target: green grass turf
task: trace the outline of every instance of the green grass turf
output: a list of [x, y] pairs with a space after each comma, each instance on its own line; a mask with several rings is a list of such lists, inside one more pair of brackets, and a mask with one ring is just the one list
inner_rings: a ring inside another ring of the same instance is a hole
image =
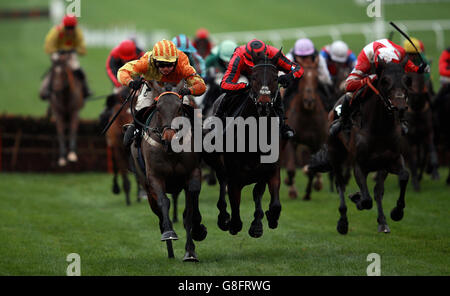
[[[135, 1], [81, 1], [81, 13], [80, 24], [85, 25], [92, 29], [106, 29], [121, 26], [130, 27], [150, 34], [153, 30], [165, 30], [169, 33], [168, 40], [177, 34], [184, 33], [191, 37], [199, 27], [206, 27], [212, 33], [277, 29], [329, 24], [371, 22], [366, 13], [366, 7], [357, 6], [353, 0], [339, 1], [312, 1], [284, 0], [275, 2], [267, 0], [259, 1], [242, 1], [238, 0], [220, 1], [203, 0], [188, 2], [181, 0], [150, 2], [143, 0]], [[47, 103], [39, 100], [38, 93], [41, 76], [49, 67], [49, 59], [43, 51], [44, 38], [51, 26], [50, 21], [45, 19], [33, 20], [0, 20], [0, 35], [2, 39], [0, 46], [0, 88], [2, 92], [0, 103], [0, 113], [6, 113], [41, 116], [46, 113]], [[384, 12], [386, 20], [446, 19], [450, 10], [450, 3], [440, 3], [422, 4], [394, 5], [387, 6]], [[87, 74], [90, 85], [96, 95], [107, 94], [111, 89], [111, 84], [106, 76], [105, 61], [110, 48], [88, 48], [88, 54], [80, 59], [81, 63]], [[435, 88], [439, 88], [437, 63], [441, 52], [436, 47], [436, 37], [433, 31], [409, 33], [422, 39], [426, 46], [427, 56], [433, 60], [432, 75]], [[0, 0], [0, 8], [46, 7], [48, 0], [11, 1]], [[103, 107], [103, 100], [87, 102], [81, 114], [82, 118], [97, 118]], [[357, 54], [366, 43], [363, 35], [344, 35], [343, 38]], [[318, 48], [331, 42], [331, 37], [312, 38]], [[283, 47], [286, 52], [291, 48], [296, 40], [284, 40]], [[401, 44], [403, 39], [396, 33], [392, 39]], [[444, 35], [447, 45], [450, 38], [450, 31], [446, 31]]]
[[[287, 187], [282, 184], [281, 191], [282, 210], [278, 229], [270, 230], [264, 217], [264, 235], [258, 239], [251, 238], [247, 232], [253, 217], [253, 204], [250, 187], [245, 187], [241, 207], [243, 230], [235, 236], [220, 230], [216, 224], [218, 211], [216, 207], [218, 187], [203, 186], [200, 198], [200, 209], [203, 216], [203, 222], [208, 228], [208, 236], [203, 242], [196, 242], [196, 250], [201, 263], [183, 263], [185, 235], [181, 222], [174, 225], [180, 240], [174, 242], [175, 260], [168, 259], [165, 244], [161, 242], [157, 219], [146, 202], [137, 203], [134, 198], [131, 206], [126, 207], [123, 195], [115, 195], [111, 193], [112, 176], [107, 174], [0, 174], [0, 275], [65, 275], [68, 264], [65, 260], [69, 253], [81, 254], [81, 275], [366, 275], [366, 269], [369, 264], [366, 260], [368, 253], [378, 253], [381, 257], [381, 275], [448, 275], [450, 271], [450, 218], [447, 211], [450, 206], [450, 188], [444, 184], [447, 171], [441, 170], [441, 181], [431, 181], [428, 175], [422, 182], [422, 193], [414, 193], [410, 185], [407, 190], [405, 216], [401, 222], [393, 222], [388, 215], [394, 206], [399, 192], [396, 176], [390, 176], [386, 183], [384, 207], [391, 234], [377, 233], [376, 206], [370, 211], [358, 211], [353, 203], [347, 199], [349, 226], [349, 233], [344, 236], [337, 233], [336, 224], [338, 217], [338, 195], [328, 191], [328, 181], [325, 175], [325, 189], [319, 192], [313, 192], [312, 201], [290, 200], [287, 195]], [[301, 193], [305, 187], [306, 178], [300, 174], [296, 178], [297, 187]], [[356, 186], [353, 179], [346, 193], [355, 192]], [[263, 200], [263, 209], [267, 210], [269, 197], [267, 192]], [[184, 208], [184, 194], [180, 198], [179, 216]], [[369, 178], [369, 185], [372, 191], [373, 181]]]

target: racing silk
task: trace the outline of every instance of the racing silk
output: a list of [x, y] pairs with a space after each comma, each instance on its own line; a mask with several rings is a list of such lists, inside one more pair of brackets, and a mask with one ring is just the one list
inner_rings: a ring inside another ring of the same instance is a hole
[[[327, 67], [330, 74], [333, 78], [337, 73], [337, 69], [335, 63], [333, 63], [331, 58], [330, 51], [330, 45], [325, 45], [321, 50], [319, 55], [323, 56], [327, 64]], [[354, 68], [357, 60], [355, 54], [349, 49], [348, 48], [347, 55], [347, 59], [345, 62], [346, 66], [352, 69]]]
[[[248, 85], [242, 82], [240, 83], [236, 82], [239, 80], [241, 74], [247, 75], [247, 76], [251, 75], [251, 68], [245, 61], [244, 53], [246, 52], [245, 45], [236, 48], [230, 61], [228, 67], [222, 80], [220, 85], [222, 89], [227, 90], [234, 91], [239, 90], [244, 88]], [[294, 63], [290, 60], [282, 53], [278, 61], [277, 68], [281, 71], [288, 73], [292, 73], [295, 78], [300, 78], [303, 74], [304, 70], [298, 65]], [[267, 54], [268, 58], [272, 58], [279, 50], [273, 46], [267, 45]]]
[[197, 96], [201, 95], [206, 91], [206, 86], [202, 78], [197, 74], [195, 70], [190, 64], [188, 58], [184, 53], [177, 49], [178, 53], [178, 60], [175, 68], [169, 75], [162, 75], [158, 69], [154, 64], [152, 56], [154, 52], [149, 51], [142, 56], [139, 60], [130, 61], [120, 68], [117, 75], [118, 81], [123, 85], [128, 85], [131, 80], [140, 76], [147, 80], [155, 80], [159, 82], [168, 82], [178, 84], [183, 79], [185, 80], [192, 95]]
[[[315, 57], [319, 59], [318, 66], [318, 81], [324, 85], [332, 85], [332, 82], [330, 74], [328, 70], [326, 62], [324, 58], [320, 55], [316, 55]], [[295, 49], [291, 49], [289, 53], [285, 56], [295, 62], [295, 57], [293, 51]]]
[[447, 49], [443, 51], [439, 59], [439, 72], [441, 77], [440, 79], [441, 83], [446, 84], [450, 83], [450, 48], [447, 48]]
[[[364, 47], [358, 55], [357, 60], [355, 67], [346, 80], [346, 90], [350, 92], [357, 90], [360, 86], [360, 80], [369, 75], [374, 74], [375, 64], [375, 57], [376, 53], [380, 48], [387, 47], [393, 47], [401, 61], [406, 55], [405, 50], [400, 46], [387, 39], [380, 39], [369, 44]], [[405, 65], [405, 72], [417, 72], [418, 67], [409, 59]]]
[[[119, 70], [127, 61], [122, 60], [119, 56], [119, 49], [117, 45], [110, 53], [107, 59], [106, 64], [106, 68], [107, 74], [110, 79], [113, 83], [115, 87], [119, 87], [123, 85], [118, 81], [117, 76]], [[145, 52], [143, 52], [140, 48], [136, 47], [136, 53], [137, 59], [143, 56]]]
[[60, 50], [74, 50], [80, 55], [84, 55], [86, 52], [86, 48], [84, 38], [81, 29], [78, 27], [75, 28], [73, 34], [68, 35], [63, 25], [56, 25], [49, 31], [45, 39], [44, 49], [47, 54], [51, 54], [56, 52]]

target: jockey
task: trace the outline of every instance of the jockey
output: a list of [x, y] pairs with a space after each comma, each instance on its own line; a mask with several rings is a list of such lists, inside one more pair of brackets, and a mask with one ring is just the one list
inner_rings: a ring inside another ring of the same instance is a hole
[[[414, 46], [409, 42], [406, 38], [403, 44], [403, 47], [408, 57], [415, 65], [419, 66], [422, 61], [423, 60], [426, 64], [430, 64], [428, 60], [425, 55], [424, 50], [423, 43], [419, 40], [413, 37], [410, 38], [414, 45]], [[426, 84], [431, 94], [434, 95], [434, 93], [430, 73], [424, 73], [425, 81]], [[417, 47], [417, 52], [416, 50], [413, 46]]]
[[[330, 88], [332, 86], [332, 82], [330, 74], [328, 70], [326, 62], [323, 56], [319, 55], [313, 43], [310, 39], [306, 38], [302, 38], [297, 40], [293, 48], [289, 52], [286, 56], [288, 58], [295, 63], [300, 64], [302, 60], [310, 59], [313, 61], [318, 58], [318, 71], [319, 89], [322, 90], [322, 94], [327, 97], [331, 95]], [[283, 98], [287, 99], [292, 93], [296, 91], [296, 86], [292, 84], [292, 87], [287, 89], [283, 95]]]
[[[357, 60], [355, 67], [346, 80], [346, 92], [342, 105], [337, 106], [335, 110], [341, 109], [340, 113], [340, 117], [331, 124], [329, 133], [331, 137], [336, 136], [344, 125], [347, 129], [350, 124], [350, 115], [357, 108], [354, 106], [359, 104], [359, 97], [357, 94], [350, 103], [353, 92], [357, 92], [368, 84], [368, 81], [372, 82], [377, 79], [376, 70], [379, 64], [379, 61], [400, 63], [406, 56], [405, 50], [400, 46], [387, 39], [381, 39], [370, 43], [363, 48], [359, 54]], [[429, 67], [426, 63], [417, 66], [409, 59], [404, 68], [406, 72], [415, 72], [420, 73], [429, 72]], [[405, 135], [407, 131], [406, 122], [402, 119], [402, 130]]]
[[[83, 94], [84, 98], [89, 97], [91, 94], [87, 84], [86, 77], [80, 66], [78, 59], [78, 55], [82, 55], [86, 54], [86, 48], [85, 43], [81, 29], [77, 25], [77, 17], [69, 14], [64, 16], [62, 23], [53, 27], [48, 33], [45, 39], [45, 43], [44, 48], [46, 53], [50, 55], [52, 63], [53, 62], [57, 61], [61, 51], [71, 51], [68, 63], [69, 66], [72, 70], [75, 77], [79, 78], [82, 83], [83, 89]], [[41, 98], [45, 100], [49, 98], [51, 91], [50, 78], [51, 80], [50, 74], [47, 74], [43, 81], [40, 92]]]
[[219, 72], [220, 73], [225, 73], [229, 62], [237, 46], [235, 42], [231, 40], [223, 40], [220, 44], [216, 46], [211, 50], [211, 54], [205, 59], [206, 68], [215, 70], [215, 73]]
[[234, 41], [228, 40], [223, 40], [220, 44], [216, 46], [211, 50], [211, 54], [207, 57], [205, 61], [207, 72], [205, 81], [209, 87], [205, 95], [203, 102], [203, 110], [205, 111], [209, 110], [212, 106], [214, 102], [220, 95], [224, 91], [219, 87], [220, 82], [216, 82], [222, 78], [228, 66], [230, 60], [237, 45]]
[[[166, 40], [161, 40], [155, 44], [152, 50], [146, 53], [138, 60], [130, 61], [120, 68], [117, 75], [118, 80], [121, 84], [129, 87], [134, 90], [139, 90], [143, 82], [139, 80], [132, 79], [142, 77], [146, 80], [154, 80], [158, 82], [178, 83], [184, 79], [188, 87], [183, 87], [179, 92], [180, 96], [190, 95], [199, 96], [205, 92], [206, 86], [203, 80], [189, 63], [189, 59], [182, 51], [178, 50], [173, 42]], [[147, 109], [146, 107], [150, 107], [154, 102], [154, 97], [146, 83], [144, 83], [137, 101], [136, 108], [137, 112], [136, 117], [140, 118]], [[128, 125], [124, 137], [124, 145], [129, 146], [136, 135], [140, 135], [140, 130], [135, 123]]]
[[446, 95], [450, 93], [450, 47], [443, 51], [439, 59], [439, 70], [440, 76], [441, 88], [437, 94], [434, 101], [434, 107], [436, 110], [443, 111], [441, 107], [443, 105]]
[[172, 39], [172, 42], [176, 45], [177, 49], [181, 50], [183, 52], [188, 56], [190, 64], [193, 66], [196, 71], [202, 78], [206, 78], [206, 73], [205, 62], [202, 56], [200, 56], [197, 52], [197, 50], [192, 44], [188, 38], [185, 34], [180, 34]]
[[[239, 91], [248, 91], [249, 85], [242, 82], [238, 82], [241, 74], [250, 75], [254, 65], [251, 56], [251, 52], [263, 52], [268, 58], [272, 58], [278, 51], [278, 49], [272, 46], [265, 44], [262, 40], [253, 39], [245, 45], [237, 47], [233, 54], [221, 83], [221, 88], [227, 93], [223, 99], [216, 112], [216, 116], [220, 118], [224, 117], [225, 111], [225, 107], [224, 106], [229, 99]], [[280, 76], [278, 80], [283, 87], [287, 87], [295, 78], [300, 78], [303, 74], [303, 69], [298, 65], [292, 62], [282, 53], [278, 61], [277, 68], [287, 74]], [[277, 97], [274, 104], [275, 110], [280, 119], [282, 138], [290, 138], [294, 136], [294, 132], [284, 121], [285, 117], [283, 105], [280, 97]]]
[[205, 28], [201, 28], [197, 30], [195, 38], [193, 42], [193, 45], [197, 50], [200, 56], [205, 59], [211, 52], [213, 46], [211, 40], [210, 42], [209, 34], [208, 30], [204, 29]]
[[320, 52], [321, 56], [323, 56], [326, 62], [328, 70], [332, 79], [336, 76], [337, 72], [337, 65], [344, 65], [349, 68], [353, 69], [356, 63], [356, 57], [354, 53], [349, 49], [347, 44], [340, 40], [336, 40], [331, 45], [327, 45], [322, 48]]
[[[113, 84], [113, 94], [118, 94], [123, 85], [118, 81], [117, 76], [118, 70], [126, 63], [130, 61], [138, 59], [143, 56], [145, 52], [138, 48], [133, 40], [123, 40], [119, 45], [112, 49], [106, 61], [106, 71], [109, 78]], [[101, 126], [104, 126], [111, 115], [114, 106], [108, 105], [108, 101], [106, 107], [100, 115], [100, 122]]]

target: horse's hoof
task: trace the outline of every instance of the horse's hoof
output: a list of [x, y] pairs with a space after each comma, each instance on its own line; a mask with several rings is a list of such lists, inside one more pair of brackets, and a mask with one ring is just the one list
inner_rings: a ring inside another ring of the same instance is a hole
[[344, 235], [348, 233], [348, 220], [343, 218], [340, 218], [337, 225], [337, 230], [340, 234]]
[[120, 188], [117, 183], [114, 183], [113, 185], [112, 192], [115, 194], [119, 194], [120, 192]]
[[378, 226], [378, 232], [383, 233], [390, 233], [390, 229], [387, 224], [381, 224], [379, 225]]
[[78, 160], [77, 154], [74, 152], [72, 151], [68, 153], [67, 159], [71, 162], [77, 162]]
[[265, 213], [268, 221], [268, 225], [270, 229], [274, 229], [277, 228], [278, 224], [278, 220], [280, 215], [281, 209], [281, 207], [275, 207], [277, 208], [273, 208]]
[[67, 162], [65, 158], [61, 157], [58, 159], [58, 166], [62, 167], [67, 165]]
[[193, 227], [192, 231], [191, 232], [192, 238], [196, 241], [200, 241], [204, 240], [207, 236], [207, 227], [202, 224], [198, 225], [200, 226]]
[[242, 229], [242, 221], [238, 220], [240, 221], [235, 222], [231, 221], [229, 230], [230, 234], [235, 235], [241, 231]]
[[313, 185], [314, 190], [318, 191], [322, 190], [323, 186], [323, 182], [320, 180], [318, 181], [316, 181]]
[[290, 188], [289, 191], [289, 198], [292, 199], [296, 199], [298, 195], [297, 190], [294, 188]]
[[230, 218], [229, 214], [221, 215], [220, 213], [218, 217], [218, 221], [217, 223], [219, 228], [223, 231], [228, 231], [230, 227]]
[[356, 193], [351, 194], [348, 196], [352, 202], [356, 203], [356, 204], [360, 201], [361, 197], [361, 196], [360, 192], [356, 192]]
[[178, 238], [175, 232], [173, 231], [167, 231], [163, 233], [161, 237], [161, 241], [172, 240], [178, 240]]
[[252, 222], [251, 226], [248, 232], [250, 236], [254, 238], [258, 238], [262, 236], [263, 232], [263, 226], [261, 222], [261, 221], [257, 222]]
[[436, 171], [432, 173], [432, 180], [440, 180], [440, 176], [438, 172]]
[[395, 207], [391, 212], [390, 216], [393, 221], [398, 221], [402, 220], [404, 213], [403, 209], [401, 209], [397, 207]]
[[183, 257], [183, 262], [199, 262], [197, 255], [196, 256], [195, 252], [186, 252], [184, 258]]
[[372, 208], [373, 204], [372, 200], [370, 199], [365, 199], [361, 201], [361, 206], [362, 204], [363, 209], [367, 209], [368, 210]]
[[128, 199], [126, 199], [126, 205], [129, 206], [131, 205], [131, 201]]
[[301, 199], [305, 201], [310, 201], [311, 200], [311, 196], [307, 194]]

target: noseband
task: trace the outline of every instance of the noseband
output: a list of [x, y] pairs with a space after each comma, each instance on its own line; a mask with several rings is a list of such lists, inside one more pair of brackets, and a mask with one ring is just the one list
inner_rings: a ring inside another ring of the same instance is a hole
[[[263, 84], [259, 92], [259, 95], [266, 95], [270, 96], [271, 100], [270, 105], [273, 106], [273, 103], [276, 98], [277, 97], [279, 92], [278, 86], [275, 95], [276, 96], [272, 96], [269, 87], [267, 86], [266, 77], [266, 69], [264, 69], [264, 75]], [[255, 105], [262, 105], [262, 103], [257, 101], [258, 97], [258, 94], [254, 93], [252, 89], [250, 89], [249, 97], [250, 97]], [[262, 67], [266, 67], [264, 68], [270, 67], [274, 69], [276, 71], [278, 70], [276, 66], [272, 64], [268, 63], [263, 63], [265, 64], [258, 64], [253, 66], [252, 69], [253, 71], [255, 68]]]

